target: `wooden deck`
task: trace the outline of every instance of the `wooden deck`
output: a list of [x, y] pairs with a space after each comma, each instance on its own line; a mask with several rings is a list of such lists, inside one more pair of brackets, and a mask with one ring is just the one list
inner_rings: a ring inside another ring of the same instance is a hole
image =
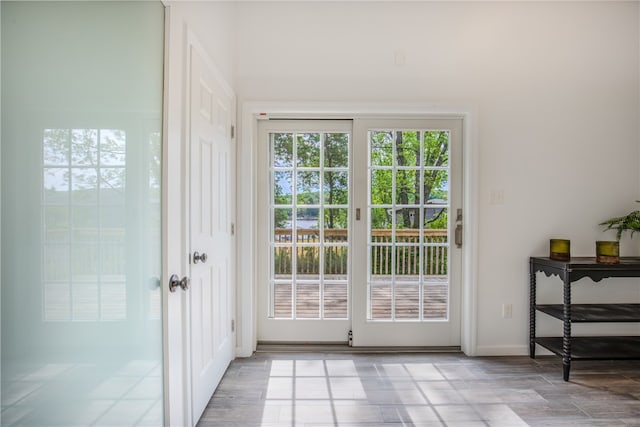
[[[393, 292], [390, 284], [371, 285], [371, 320], [383, 320], [392, 319], [395, 310], [395, 320], [420, 320], [420, 291], [419, 286], [408, 284], [395, 286], [395, 307], [393, 307]], [[448, 300], [448, 283], [439, 277], [424, 284], [422, 298], [423, 302], [422, 315], [423, 320], [441, 320], [447, 318]], [[295, 317], [302, 319], [315, 319], [320, 318], [320, 286], [316, 283], [298, 283], [296, 287], [295, 306]], [[346, 283], [325, 283], [323, 292], [324, 310], [324, 318], [329, 319], [348, 318], [348, 287]], [[292, 285], [279, 283], [275, 285], [275, 299], [274, 309], [276, 318], [292, 318]]]

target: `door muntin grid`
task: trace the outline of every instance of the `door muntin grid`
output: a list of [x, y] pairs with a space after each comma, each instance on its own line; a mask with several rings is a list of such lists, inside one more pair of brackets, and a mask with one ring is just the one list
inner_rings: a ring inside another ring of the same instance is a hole
[[450, 130], [371, 129], [368, 133], [368, 187], [367, 320], [384, 321], [446, 321], [449, 317], [449, 284], [450, 176]]
[[349, 235], [348, 231], [350, 196], [350, 133], [341, 131], [331, 132], [269, 132], [270, 186], [270, 280], [269, 317], [277, 319], [349, 319], [349, 296], [348, 279], [349, 269]]

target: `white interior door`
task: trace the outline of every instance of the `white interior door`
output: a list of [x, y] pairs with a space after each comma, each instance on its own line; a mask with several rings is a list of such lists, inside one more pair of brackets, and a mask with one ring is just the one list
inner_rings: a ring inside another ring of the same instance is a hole
[[232, 315], [232, 300], [234, 285], [234, 256], [232, 187], [234, 183], [235, 147], [231, 136], [234, 105], [234, 96], [217, 75], [201, 50], [192, 44], [189, 50], [190, 78], [189, 126], [190, 156], [190, 285], [192, 410], [193, 424], [199, 419], [233, 356]]
[[258, 342], [346, 342], [351, 324], [350, 315], [350, 215], [351, 121], [279, 121], [261, 121], [259, 125], [259, 169], [263, 178], [258, 184], [259, 263], [258, 268]]
[[354, 120], [354, 208], [362, 214], [353, 224], [353, 346], [460, 346], [460, 302], [462, 250], [454, 241], [455, 229], [462, 221], [462, 120]]

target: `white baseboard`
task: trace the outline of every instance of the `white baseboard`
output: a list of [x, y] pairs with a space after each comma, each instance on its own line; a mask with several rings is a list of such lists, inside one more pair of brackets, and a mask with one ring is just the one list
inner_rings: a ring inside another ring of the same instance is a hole
[[497, 345], [495, 346], [477, 346], [475, 354], [477, 356], [529, 356], [529, 349], [528, 345]]

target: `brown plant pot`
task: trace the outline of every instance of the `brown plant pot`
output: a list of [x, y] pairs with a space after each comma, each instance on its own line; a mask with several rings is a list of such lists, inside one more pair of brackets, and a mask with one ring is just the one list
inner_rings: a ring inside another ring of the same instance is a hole
[[620, 262], [619, 253], [619, 241], [596, 241], [596, 261], [599, 263], [612, 264], [616, 264]]
[[570, 261], [570, 240], [566, 239], [550, 239], [550, 253], [549, 257], [552, 259], [562, 261]]

